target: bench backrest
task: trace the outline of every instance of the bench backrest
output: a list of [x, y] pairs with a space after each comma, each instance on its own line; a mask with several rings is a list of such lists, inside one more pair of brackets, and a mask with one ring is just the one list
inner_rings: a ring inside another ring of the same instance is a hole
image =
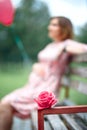
[[85, 94], [87, 94], [87, 53], [85, 54], [81, 54], [73, 57], [71, 64], [70, 63], [69, 73], [64, 75], [62, 79], [62, 80], [61, 84], [66, 87], [72, 87]]
[[[72, 62], [71, 62], [69, 70], [71, 71], [67, 71], [70, 73], [66, 73], [62, 79], [61, 85], [65, 86], [66, 88], [72, 87], [85, 94], [87, 94], [87, 54], [80, 54], [82, 55], [78, 55], [74, 57], [73, 56]], [[73, 105], [74, 106], [60, 106], [53, 108], [41, 110], [38, 110], [38, 130], [44, 130], [44, 115], [53, 114], [60, 114], [65, 115], [63, 114], [79, 113], [84, 113], [82, 112], [86, 113], [87, 111], [87, 105], [81, 105], [77, 106]], [[65, 122], [67, 125], [68, 127], [69, 125], [69, 123], [68, 124]], [[57, 123], [57, 127], [58, 125], [60, 123]], [[56, 127], [54, 128], [58, 129], [59, 127], [58, 128]], [[75, 125], [77, 124], [72, 123]], [[69, 122], [70, 122], [70, 121], [68, 118]], [[77, 120], [76, 118], [75, 122]], [[67, 90], [69, 89], [65, 89]], [[78, 129], [77, 127], [76, 129]], [[73, 123], [73, 120], [72, 121]]]

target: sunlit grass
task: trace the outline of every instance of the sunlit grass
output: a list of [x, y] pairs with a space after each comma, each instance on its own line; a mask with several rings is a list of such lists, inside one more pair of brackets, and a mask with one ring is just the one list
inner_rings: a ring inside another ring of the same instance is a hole
[[[83, 94], [82, 93], [77, 91], [78, 90], [72, 89], [70, 89], [69, 94], [69, 100], [70, 100], [75, 103], [78, 104], [87, 104], [87, 95]], [[60, 96], [60, 100], [63, 100], [65, 95], [65, 90], [66, 89], [62, 88]]]
[[27, 66], [25, 66], [25, 67], [20, 64], [16, 65], [14, 64], [10, 64], [12, 65], [8, 65], [4, 66], [6, 65], [0, 67], [0, 98], [4, 96], [10, 92], [18, 88], [23, 86], [27, 81], [28, 80], [28, 76], [31, 70], [31, 65]]

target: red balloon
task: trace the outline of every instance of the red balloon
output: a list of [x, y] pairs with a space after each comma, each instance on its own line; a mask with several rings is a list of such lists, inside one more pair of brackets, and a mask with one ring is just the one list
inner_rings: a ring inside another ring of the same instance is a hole
[[11, 0], [0, 0], [0, 23], [2, 23], [4, 25], [8, 26], [12, 24], [13, 23], [14, 15], [14, 10], [13, 6], [11, 2]]

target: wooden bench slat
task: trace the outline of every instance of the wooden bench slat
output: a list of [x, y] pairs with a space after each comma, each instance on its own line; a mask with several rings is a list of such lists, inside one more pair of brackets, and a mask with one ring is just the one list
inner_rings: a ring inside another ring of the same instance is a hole
[[87, 62], [87, 53], [85, 53], [83, 54], [75, 55], [72, 60], [72, 61], [79, 62]]
[[75, 81], [72, 80], [69, 85], [71, 86], [69, 87], [72, 87], [76, 89], [82, 93], [87, 94], [87, 83], [83, 83], [78, 81], [73, 80]]
[[22, 120], [22, 119], [15, 117], [13, 119], [13, 123], [12, 130], [32, 130], [31, 121], [31, 119]]
[[52, 129], [48, 121], [44, 121], [44, 127], [45, 129], [43, 130], [52, 130]]
[[[76, 115], [84, 121], [85, 121], [87, 125], [87, 113], [76, 113]], [[71, 100], [66, 99], [60, 104], [70, 106], [77, 105], [75, 103], [70, 101]]]
[[68, 126], [70, 130], [84, 130], [82, 129], [87, 130], [87, 126], [80, 121], [82, 120], [76, 119], [78, 120], [73, 119], [75, 118], [73, 117], [77, 115], [70, 116], [72, 115], [62, 114], [60, 115], [65, 122], [67, 126]]
[[86, 79], [84, 81], [84, 82], [79, 80], [80, 79], [77, 79], [73, 77], [68, 77], [64, 76], [61, 81], [61, 85], [67, 87], [71, 87], [78, 90], [80, 92], [84, 94], [87, 94], [87, 83], [85, 81]]
[[79, 68], [75, 67], [77, 68], [72, 68], [71, 71], [72, 74], [78, 75], [82, 77], [87, 78], [87, 68], [85, 67], [86, 68], [78, 67]]
[[80, 117], [82, 120], [83, 118], [83, 120], [86, 124], [87, 126], [87, 113], [77, 113], [78, 117]]
[[62, 85], [69, 87], [70, 81], [68, 77], [67, 76], [63, 76], [61, 80], [61, 85], [64, 86]]
[[72, 102], [68, 99], [64, 99], [62, 103], [61, 104], [63, 105], [70, 106], [74, 106], [77, 105], [73, 102]]
[[37, 111], [32, 111], [31, 116], [32, 128], [34, 130], [38, 130], [38, 126], [37, 123], [38, 125], [37, 117], [38, 119], [37, 115]]
[[58, 115], [49, 115], [45, 117], [48, 119], [48, 120], [53, 130], [68, 130], [62, 121], [59, 117]]

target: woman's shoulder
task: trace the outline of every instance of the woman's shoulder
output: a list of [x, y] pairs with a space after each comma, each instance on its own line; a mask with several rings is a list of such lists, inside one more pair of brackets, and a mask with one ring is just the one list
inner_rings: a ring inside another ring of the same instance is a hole
[[50, 47], [55, 43], [51, 42], [47, 44], [46, 47]]
[[51, 48], [52, 48], [53, 42], [51, 42], [47, 44], [41, 51], [47, 50]]

